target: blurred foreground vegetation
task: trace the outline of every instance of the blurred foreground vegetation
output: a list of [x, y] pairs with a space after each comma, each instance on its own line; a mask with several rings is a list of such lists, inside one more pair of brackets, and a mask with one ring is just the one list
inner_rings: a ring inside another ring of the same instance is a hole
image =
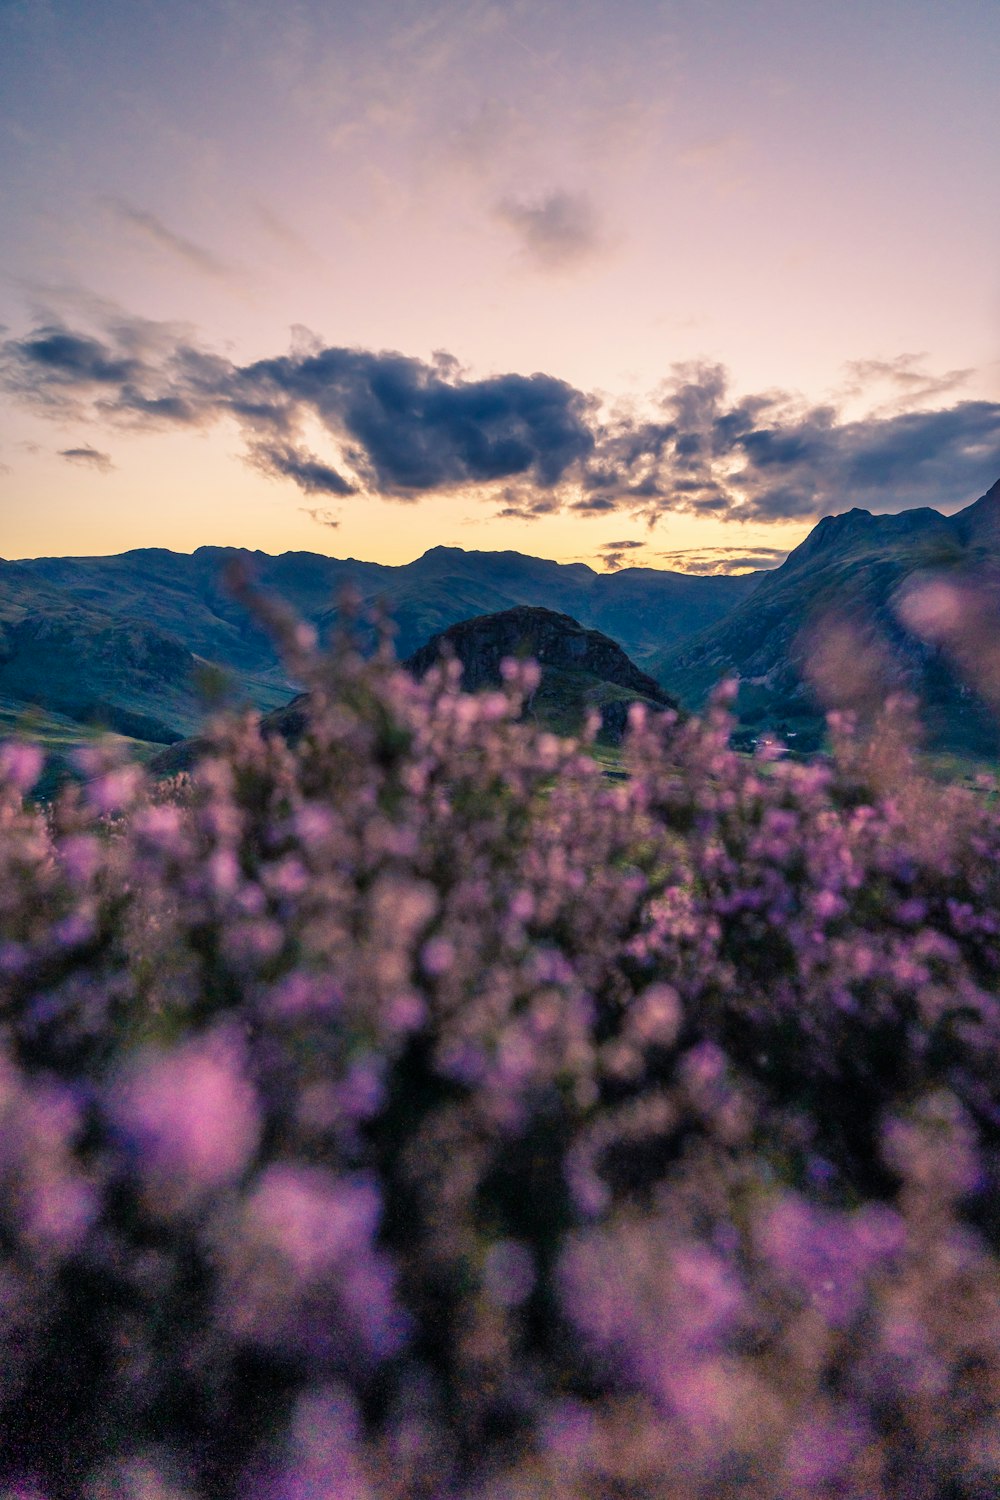
[[752, 755], [732, 749], [725, 689], [700, 721], [634, 710], [615, 782], [585, 745], [520, 717], [538, 671], [510, 661], [502, 689], [468, 698], [448, 664], [416, 683], [383, 655], [365, 662], [346, 639], [316, 658], [308, 634], [272, 610], [293, 677], [309, 689], [301, 738], [262, 737], [256, 715], [218, 717], [191, 774], [157, 783], [112, 739], [76, 752], [78, 780], [36, 805], [42, 752], [23, 735], [0, 746], [0, 1481], [24, 1500], [490, 1497], [979, 1500], [1000, 1490], [1000, 817], [994, 799], [926, 775], [910, 748], [907, 704], [893, 701], [864, 735], [843, 715], [831, 719], [832, 759], [804, 762], [763, 741]]

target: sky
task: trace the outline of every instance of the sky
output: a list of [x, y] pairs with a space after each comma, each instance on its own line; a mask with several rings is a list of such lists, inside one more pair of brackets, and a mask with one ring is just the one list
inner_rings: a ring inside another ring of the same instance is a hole
[[1000, 477], [1000, 225], [994, 96], [1000, 58], [1000, 7], [984, 0], [363, 0], [0, 0], [0, 557], [75, 555], [220, 544], [404, 563], [434, 545], [523, 552], [601, 567], [640, 566], [714, 572], [775, 565], [824, 513], [964, 507]]

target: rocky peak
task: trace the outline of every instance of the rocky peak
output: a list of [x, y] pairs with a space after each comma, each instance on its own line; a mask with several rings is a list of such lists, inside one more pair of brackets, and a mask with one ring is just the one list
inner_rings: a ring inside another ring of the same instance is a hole
[[841, 547], [848, 541], [852, 541], [869, 530], [876, 519], [868, 510], [855, 507], [846, 512], [822, 517], [805, 539], [790, 553], [785, 566], [803, 561], [811, 561], [821, 552]]
[[541, 666], [581, 672], [617, 685], [665, 706], [675, 706], [653, 678], [639, 669], [616, 642], [597, 630], [588, 629], [569, 616], [541, 607], [524, 606], [463, 621], [439, 633], [403, 663], [418, 678], [437, 662], [443, 651], [454, 654], [463, 666], [462, 688], [470, 693], [500, 683], [500, 665], [505, 657], [533, 657]]
[[964, 543], [1000, 544], [1000, 478], [996, 483], [981, 497], [952, 518], [954, 523]]
[[793, 569], [803, 564], [811, 568], [840, 554], [846, 553], [860, 546], [866, 551], [893, 550], [916, 541], [935, 542], [947, 537], [956, 538], [955, 523], [930, 507], [915, 507], [900, 512], [875, 514], [860, 508], [822, 518], [799, 546], [790, 553], [783, 568]]

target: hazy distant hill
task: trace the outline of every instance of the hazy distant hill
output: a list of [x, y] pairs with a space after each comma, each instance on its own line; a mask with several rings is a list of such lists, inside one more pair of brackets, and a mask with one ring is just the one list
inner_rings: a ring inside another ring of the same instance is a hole
[[512, 552], [488, 553], [436, 546], [407, 566], [385, 570], [368, 597], [380, 594], [387, 600], [398, 631], [396, 642], [400, 658], [410, 655], [433, 634], [461, 620], [522, 605], [539, 606], [564, 612], [585, 626], [611, 634], [631, 657], [640, 662], [662, 647], [717, 620], [752, 591], [762, 574], [707, 577], [650, 569], [628, 569], [601, 575], [585, 564], [561, 564]]
[[[845, 701], [854, 693], [876, 697], [896, 688], [916, 692], [926, 706], [925, 719], [932, 744], [993, 755], [998, 747], [994, 717], [956, 672], [948, 652], [919, 638], [905, 627], [902, 601], [916, 584], [935, 578], [974, 588], [994, 614], [980, 622], [984, 650], [990, 638], [1000, 648], [1000, 481], [984, 497], [950, 519], [929, 508], [878, 517], [859, 509], [823, 519], [781, 567], [762, 577], [752, 596], [705, 630], [658, 653], [647, 666], [691, 708], [698, 709], [718, 679], [737, 672], [742, 680], [737, 710], [746, 725], [786, 724], [811, 743], [818, 739], [823, 719], [812, 679], [818, 671], [836, 696], [838, 671]], [[866, 641], [875, 654], [867, 668], [857, 643]]]
[[599, 574], [585, 564], [562, 564], [513, 552], [468, 552], [458, 548], [434, 547], [413, 562], [396, 567], [300, 552], [277, 556], [233, 548], [204, 547], [189, 555], [148, 548], [108, 557], [37, 559], [5, 564], [25, 578], [44, 581], [77, 600], [119, 617], [138, 618], [177, 635], [195, 654], [251, 670], [268, 670], [275, 666], [270, 644], [226, 592], [221, 578], [228, 563], [239, 558], [249, 566], [260, 586], [281, 596], [305, 618], [320, 624], [330, 622], [337, 592], [352, 583], [365, 601], [384, 600], [398, 626], [397, 653], [405, 657], [436, 632], [461, 619], [529, 603], [563, 610], [589, 626], [612, 632], [637, 659], [714, 621], [752, 590], [762, 574], [705, 577], [648, 569]]

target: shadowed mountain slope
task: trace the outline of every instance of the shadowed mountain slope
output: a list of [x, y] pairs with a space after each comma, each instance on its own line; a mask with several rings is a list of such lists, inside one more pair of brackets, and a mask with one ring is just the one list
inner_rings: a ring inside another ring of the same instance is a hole
[[19, 704], [44, 709], [88, 725], [94, 724], [146, 740], [170, 742], [198, 721], [190, 689], [198, 664], [190, 650], [176, 637], [141, 618], [119, 618], [94, 604], [74, 599], [56, 587], [23, 575], [13, 564], [0, 562], [0, 698], [9, 707]]
[[822, 704], [872, 711], [893, 691], [915, 692], [925, 705], [925, 721], [932, 744], [993, 755], [997, 747], [995, 718], [981, 691], [983, 683], [974, 663], [946, 633], [914, 629], [913, 601], [932, 584], [940, 598], [977, 600], [977, 653], [982, 664], [992, 647], [1000, 651], [1000, 482], [981, 499], [951, 518], [927, 508], [879, 517], [858, 509], [822, 520], [782, 566], [762, 578], [752, 597], [737, 604], [729, 615], [699, 633], [658, 653], [647, 666], [691, 708], [698, 709], [718, 679], [735, 674], [741, 678], [737, 710], [744, 724], [769, 728], [785, 723], [812, 743], [822, 731]]

